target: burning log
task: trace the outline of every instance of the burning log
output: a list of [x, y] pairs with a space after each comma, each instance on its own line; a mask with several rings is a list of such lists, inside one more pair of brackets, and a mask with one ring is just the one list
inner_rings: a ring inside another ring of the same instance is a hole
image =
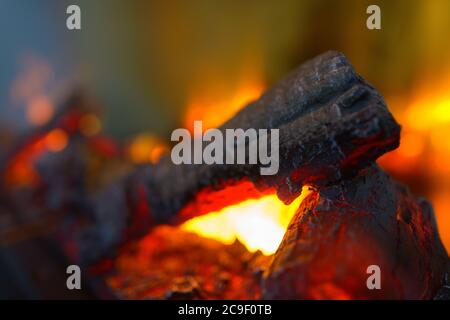
[[[114, 259], [102, 262], [110, 271], [106, 276], [108, 287], [121, 298], [209, 299], [214, 298], [228, 299], [245, 298], [306, 299], [417, 299], [421, 298], [448, 299], [449, 285], [446, 272], [447, 256], [439, 239], [431, 207], [425, 200], [414, 198], [406, 188], [393, 181], [374, 165], [361, 171], [358, 176], [312, 192], [302, 203], [285, 236], [284, 242], [274, 256], [262, 256], [260, 252], [251, 255], [241, 244], [226, 245], [188, 233], [173, 227], [158, 227], [139, 241], [130, 241], [120, 248], [119, 253]], [[370, 290], [366, 286], [369, 275], [366, 271], [369, 264], [381, 267], [381, 290]], [[264, 273], [262, 284], [260, 273]]]
[[[417, 200], [403, 187], [394, 182], [372, 163], [381, 155], [398, 146], [400, 128], [389, 112], [381, 96], [356, 73], [342, 54], [330, 52], [317, 57], [301, 66], [219, 128], [222, 133], [227, 129], [279, 129], [279, 172], [272, 176], [260, 175], [260, 164], [196, 165], [175, 165], [168, 156], [155, 165], [144, 166], [90, 198], [85, 179], [86, 169], [83, 137], [72, 139], [66, 149], [56, 154], [49, 154], [37, 164], [42, 183], [37, 189], [39, 203], [33, 208], [54, 213], [58, 224], [58, 238], [70, 260], [89, 265], [112, 252], [121, 254], [115, 258], [113, 273], [103, 274], [108, 284], [122, 298], [260, 298], [280, 298], [428, 298], [449, 296], [446, 285], [438, 292], [444, 282], [448, 259], [439, 239], [430, 205], [424, 200]], [[146, 234], [150, 228], [162, 223], [175, 223], [253, 198], [276, 193], [287, 205], [298, 197], [303, 185], [310, 185], [313, 191], [302, 203], [270, 265], [259, 254], [253, 255], [238, 244], [228, 246], [184, 232], [178, 228], [158, 227], [140, 241], [129, 239]], [[369, 290], [365, 287], [369, 265], [381, 266], [382, 290]], [[20, 238], [23, 228], [17, 233], [9, 233], [9, 238]], [[265, 270], [264, 281], [260, 284], [261, 270]], [[238, 289], [243, 283], [246, 289]]]
[[[448, 263], [448, 258], [440, 240], [434, 218], [432, 207], [426, 200], [414, 198], [405, 187], [391, 180], [388, 175], [375, 165], [361, 171], [357, 176], [323, 188], [309, 195], [302, 203], [295, 216], [291, 222], [271, 265], [266, 273], [263, 288], [263, 298], [287, 299], [432, 299], [443, 285]], [[365, 283], [369, 275], [366, 271], [369, 265], [378, 265], [381, 271], [381, 290], [369, 290]]]
[[[222, 130], [240, 128], [245, 130], [250, 128], [261, 129], [279, 128], [279, 172], [273, 176], [261, 176], [258, 165], [176, 165], [167, 157], [153, 168], [149, 168], [146, 175], [139, 175], [132, 184], [145, 186], [150, 210], [157, 222], [168, 222], [177, 219], [177, 215], [183, 219], [208, 212], [249, 198], [254, 193], [276, 192], [285, 203], [290, 203], [300, 194], [302, 185], [324, 185], [353, 173], [367, 165], [386, 152], [398, 146], [400, 129], [387, 109], [382, 97], [357, 74], [343, 55], [333, 52], [327, 52], [302, 65], [264, 94], [261, 98], [245, 107], [219, 129]], [[235, 188], [232, 199], [224, 199], [217, 194], [226, 188], [230, 192], [230, 187]]]
[[398, 147], [400, 128], [389, 112], [381, 96], [357, 74], [344, 56], [335, 52], [328, 52], [306, 62], [269, 90], [256, 101], [248, 105], [220, 128], [222, 132], [228, 128], [279, 129], [279, 172], [272, 176], [260, 176], [259, 164], [201, 165], [175, 165], [168, 156], [155, 165], [142, 168], [127, 178], [101, 193], [93, 202], [93, 209], [90, 213], [92, 224], [83, 232], [75, 235], [79, 257], [89, 256], [89, 260], [94, 259], [127, 237], [145, 234], [151, 226], [160, 223], [175, 223], [252, 198], [275, 193], [286, 203], [290, 203], [300, 194], [302, 185], [306, 184], [319, 187], [353, 175], [386, 152]]

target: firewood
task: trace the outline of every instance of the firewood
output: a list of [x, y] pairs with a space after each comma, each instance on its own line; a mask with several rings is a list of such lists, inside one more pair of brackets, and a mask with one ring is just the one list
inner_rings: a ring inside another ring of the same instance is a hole
[[[400, 128], [388, 110], [381, 96], [357, 74], [344, 56], [335, 52], [327, 52], [302, 65], [266, 92], [261, 98], [245, 107], [219, 129], [223, 131], [229, 128], [279, 129], [279, 172], [273, 176], [261, 176], [259, 164], [202, 165], [174, 164], [168, 156], [155, 166], [147, 168], [133, 176], [129, 184], [131, 188], [143, 188], [152, 217], [158, 222], [172, 222], [203, 214], [263, 193], [277, 193], [280, 199], [289, 204], [300, 194], [302, 185], [306, 184], [315, 186], [326, 185], [345, 176], [353, 174], [373, 161], [386, 152], [398, 147]], [[226, 197], [220, 193], [225, 189], [233, 193], [233, 197]]]
[[388, 110], [381, 96], [357, 74], [344, 56], [336, 52], [327, 52], [303, 64], [271, 88], [257, 100], [248, 105], [220, 127], [221, 131], [231, 128], [279, 129], [279, 170], [276, 175], [268, 176], [259, 175], [260, 164], [197, 165], [193, 164], [176, 165], [166, 156], [158, 164], [145, 166], [101, 192], [92, 201], [92, 209], [89, 213], [90, 225], [84, 230], [74, 235], [77, 257], [94, 259], [127, 238], [145, 234], [151, 227], [161, 223], [179, 223], [195, 216], [204, 214], [248, 199], [276, 193], [283, 202], [290, 203], [300, 194], [302, 185], [321, 187], [355, 174], [360, 169], [369, 165], [384, 153], [398, 147], [400, 128]]

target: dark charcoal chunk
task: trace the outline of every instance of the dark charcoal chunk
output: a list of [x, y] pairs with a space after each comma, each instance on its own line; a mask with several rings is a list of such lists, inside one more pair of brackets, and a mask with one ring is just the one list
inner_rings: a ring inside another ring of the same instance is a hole
[[[361, 172], [358, 176], [313, 193], [304, 200], [290, 224], [282, 242], [265, 276], [263, 298], [288, 299], [432, 299], [443, 284], [448, 258], [439, 238], [431, 206], [424, 200], [413, 197], [404, 187], [392, 181], [379, 167], [374, 166]], [[366, 285], [368, 265], [378, 265], [381, 270], [381, 290], [369, 290]]]

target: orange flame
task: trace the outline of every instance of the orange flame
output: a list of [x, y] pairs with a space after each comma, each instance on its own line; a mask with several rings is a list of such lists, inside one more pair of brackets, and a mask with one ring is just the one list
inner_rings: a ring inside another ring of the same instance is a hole
[[210, 128], [218, 127], [231, 117], [244, 106], [250, 102], [258, 98], [263, 92], [266, 86], [262, 78], [259, 68], [254, 67], [249, 63], [235, 87], [215, 81], [211, 81], [195, 87], [194, 93], [189, 99], [187, 106], [187, 111], [185, 119], [185, 127], [193, 132], [193, 124], [195, 120], [203, 120], [203, 130]]
[[155, 136], [151, 134], [142, 133], [136, 136], [131, 142], [128, 148], [128, 154], [130, 158], [133, 162], [138, 164], [149, 163], [156, 163], [162, 155], [168, 152], [168, 147], [162, 140]]
[[47, 149], [52, 152], [57, 152], [61, 151], [67, 146], [68, 140], [68, 136], [66, 132], [64, 130], [57, 128], [58, 129], [54, 129], [47, 134], [45, 138], [45, 144]]
[[390, 171], [408, 179], [418, 179], [420, 185], [420, 179], [424, 180], [427, 184], [423, 191], [434, 207], [440, 236], [447, 250], [450, 251], [450, 219], [449, 215], [450, 209], [450, 144], [447, 138], [450, 134], [450, 76], [446, 79], [441, 79], [437, 82], [429, 80], [427, 84], [419, 84], [414, 91], [414, 95], [407, 100], [403, 99], [393, 99], [388, 103], [397, 108], [393, 108], [396, 117], [402, 125], [402, 133], [400, 147], [393, 152], [387, 154], [380, 159], [380, 164]]
[[261, 250], [263, 254], [268, 255], [273, 254], [276, 250], [281, 242], [288, 224], [303, 200], [310, 192], [308, 187], [303, 187], [301, 195], [294, 201], [288, 205], [283, 204], [275, 195], [270, 195], [255, 199], [247, 200], [238, 204], [224, 208], [217, 212], [213, 212], [203, 216], [194, 218], [186, 222], [181, 226], [183, 230], [195, 233], [204, 237], [215, 239], [226, 244], [231, 244], [237, 239], [246, 246], [248, 250], [252, 252]]

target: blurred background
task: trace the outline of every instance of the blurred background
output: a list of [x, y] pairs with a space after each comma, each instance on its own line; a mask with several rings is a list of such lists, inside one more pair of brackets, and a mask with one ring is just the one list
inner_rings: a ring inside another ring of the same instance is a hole
[[[156, 161], [161, 149], [154, 153], [155, 147], [167, 144], [172, 129], [192, 126], [193, 119], [202, 119], [208, 127], [218, 125], [300, 63], [318, 54], [331, 49], [343, 52], [353, 64], [356, 70], [382, 93], [403, 130], [400, 148], [380, 159], [380, 164], [398, 179], [406, 183], [415, 194], [427, 197], [434, 205], [441, 237], [449, 252], [450, 244], [450, 0], [423, 0], [371, 1], [358, 0], [210, 1], [205, 0], [185, 1], [130, 1], [108, 0], [100, 1], [0, 0], [0, 156], [13, 145], [18, 137], [48, 122], [58, 110], [59, 102], [75, 88], [83, 87], [101, 107], [99, 112], [84, 119], [86, 134], [93, 136], [102, 135], [111, 139], [122, 147], [126, 155], [135, 163]], [[81, 8], [82, 31], [69, 31], [66, 27], [66, 6], [77, 3]], [[375, 3], [381, 7], [382, 30], [366, 29], [366, 7]], [[65, 147], [64, 133], [54, 131], [47, 148], [57, 152]], [[27, 183], [27, 173], [22, 170], [13, 182]]]

